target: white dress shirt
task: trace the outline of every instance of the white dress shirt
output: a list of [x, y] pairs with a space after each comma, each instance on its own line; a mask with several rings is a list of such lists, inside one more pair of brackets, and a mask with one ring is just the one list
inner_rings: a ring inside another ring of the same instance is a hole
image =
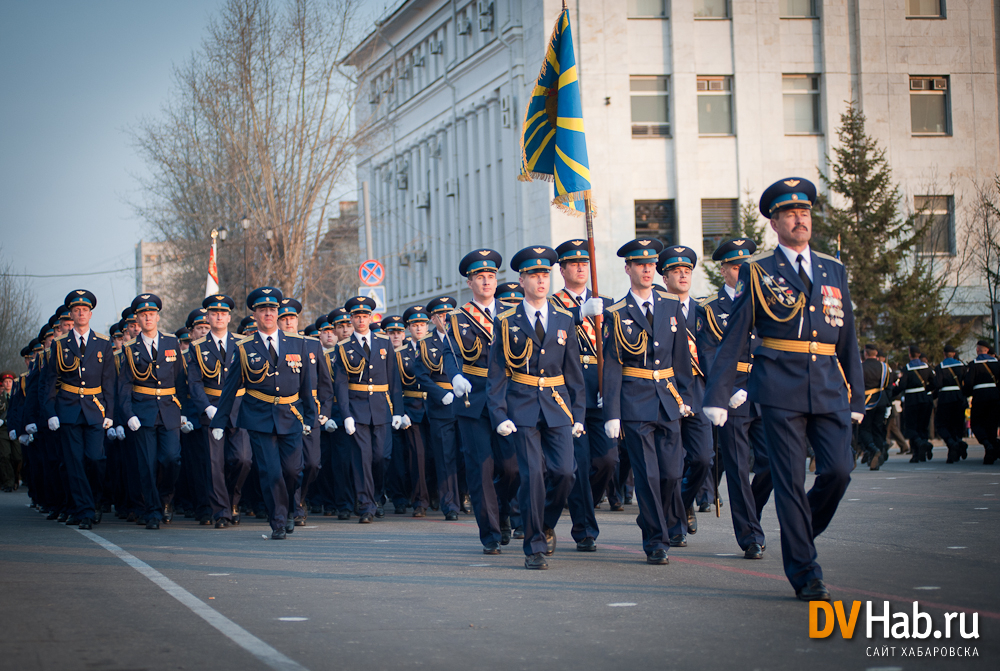
[[543, 330], [547, 331], [548, 301], [546, 300], [540, 308], [536, 308], [528, 303], [527, 301], [523, 302], [523, 305], [532, 329], [535, 329], [536, 316], [536, 312], [540, 313], [540, 317]]
[[152, 347], [156, 347], [158, 354], [159, 352], [158, 333], [151, 339], [146, 336], [142, 333], [140, 333], [141, 340], [146, 347], [147, 352], [152, 360], [153, 356], [151, 349]]
[[794, 273], [798, 274], [799, 265], [796, 258], [801, 254], [803, 258], [802, 266], [810, 280], [813, 281], [811, 258], [811, 251], [809, 245], [801, 252], [797, 252], [789, 248], [779, 244], [778, 246], [788, 259], [792, 267]]
[[653, 293], [651, 292], [649, 298], [643, 299], [637, 295], [633, 290], [629, 292], [638, 305], [640, 312], [645, 313], [646, 309], [645, 303], [649, 303], [649, 310], [651, 314], [655, 314], [655, 301]]
[[88, 343], [91, 330], [89, 328], [82, 334], [75, 329], [73, 331], [79, 348]]
[[730, 287], [728, 284], [724, 284], [724, 290], [731, 300], [735, 301], [736, 295], [736, 291], [734, 287]]
[[280, 355], [279, 332], [276, 330], [273, 334], [267, 335], [258, 331], [258, 333], [262, 339], [265, 349], [268, 349], [272, 344], [276, 355]]
[[369, 347], [369, 350], [371, 350], [371, 338], [372, 334], [370, 330], [363, 335], [355, 331], [353, 335], [356, 339], [363, 349], [365, 344], [367, 343]]
[[689, 319], [691, 299], [689, 295], [688, 297], [681, 301], [682, 311], [686, 321]]
[[491, 319], [495, 319], [498, 313], [496, 300], [495, 299], [490, 303], [486, 305], [481, 304], [473, 300], [473, 303], [478, 307], [484, 311], [488, 309]]

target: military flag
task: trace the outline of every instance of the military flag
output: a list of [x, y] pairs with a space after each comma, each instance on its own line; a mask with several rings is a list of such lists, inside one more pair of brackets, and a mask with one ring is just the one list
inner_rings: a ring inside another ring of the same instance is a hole
[[212, 242], [211, 244], [205, 297], [219, 293], [220, 292], [217, 264], [217, 231], [212, 230]]

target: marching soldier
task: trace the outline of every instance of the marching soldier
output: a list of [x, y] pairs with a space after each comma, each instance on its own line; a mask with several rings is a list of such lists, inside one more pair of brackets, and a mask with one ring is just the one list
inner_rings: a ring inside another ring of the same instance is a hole
[[496, 275], [503, 259], [498, 252], [488, 249], [478, 249], [469, 253], [460, 261], [459, 272], [465, 277], [473, 296], [472, 300], [451, 313], [451, 334], [457, 351], [445, 350], [445, 371], [452, 382], [454, 395], [465, 400], [454, 405], [466, 469], [466, 479], [484, 553], [492, 555], [500, 553], [500, 545], [505, 535], [502, 529], [510, 524], [512, 500], [518, 491], [518, 462], [513, 442], [495, 433], [487, 402], [487, 378], [490, 361], [490, 348], [494, 339], [494, 321], [502, 305], [495, 299]]
[[498, 285], [495, 296], [498, 301], [515, 305], [523, 300], [524, 296], [522, 288], [518, 282], [508, 282]]
[[[427, 333], [434, 333], [439, 341], [449, 350], [449, 356], [456, 361], [460, 357], [454, 337], [450, 333], [450, 315], [458, 306], [457, 300], [450, 296], [440, 296], [428, 301], [427, 309], [431, 319]], [[452, 431], [454, 436], [454, 459], [456, 466], [458, 494], [458, 510], [465, 514], [473, 514], [472, 506], [466, 477], [465, 464], [462, 454], [457, 417], [454, 413], [456, 406], [451, 404], [450, 408], [454, 422]], [[435, 495], [439, 494], [437, 482], [438, 468], [435, 462], [435, 450], [431, 449], [427, 454], [428, 466], [428, 484], [431, 491], [431, 505], [436, 511], [440, 506], [440, 501]], [[501, 544], [510, 524], [501, 519]], [[447, 461], [450, 449], [446, 447], [442, 449]], [[512, 513], [511, 520], [519, 520], [516, 513]], [[499, 287], [497, 293], [497, 300], [502, 302]], [[450, 467], [446, 467], [446, 471], [450, 473]]]
[[9, 371], [4, 371], [0, 376], [0, 428], [4, 428], [0, 432], [0, 488], [5, 492], [15, 491], [20, 481], [19, 472], [21, 461], [16, 437], [10, 438], [6, 427], [11, 403], [12, 394], [14, 390], [15, 375]]
[[965, 414], [968, 404], [966, 394], [962, 392], [961, 385], [967, 371], [966, 365], [957, 359], [957, 349], [949, 344], [944, 347], [945, 358], [937, 367], [935, 373], [935, 385], [937, 389], [937, 406], [935, 410], [935, 431], [946, 443], [948, 450], [946, 463], [953, 463], [967, 458], [967, 443], [962, 439], [966, 435], [965, 424]]
[[[405, 514], [412, 491], [408, 469], [407, 435], [417, 434], [420, 428], [415, 425], [405, 394], [403, 400], [405, 413], [411, 422], [410, 427], [391, 430], [390, 446], [386, 458], [386, 498], [393, 503], [397, 515]], [[384, 317], [380, 323], [383, 332], [388, 336], [397, 360], [397, 368], [404, 383], [406, 378], [400, 362], [407, 362], [400, 355], [400, 350], [405, 349], [406, 343], [406, 328], [403, 315], [394, 314]], [[423, 483], [423, 491], [426, 499], [426, 483]], [[420, 483], [414, 483], [414, 487], [420, 487]], [[424, 470], [421, 464], [421, 476]], [[412, 362], [411, 367], [410, 375], [412, 375]]]
[[190, 312], [185, 323], [185, 327], [174, 332], [178, 340], [184, 361], [182, 374], [183, 380], [178, 387], [177, 397], [181, 403], [181, 424], [180, 428], [181, 468], [175, 489], [174, 504], [175, 511], [184, 513], [185, 518], [197, 518], [202, 526], [212, 525], [212, 511], [209, 498], [210, 472], [209, 454], [202, 439], [202, 427], [189, 388], [188, 368], [192, 359], [191, 339], [199, 340], [210, 330], [207, 321], [207, 310], [200, 306]]
[[572, 337], [577, 340], [586, 392], [586, 431], [574, 438], [574, 452], [576, 467], [576, 477], [568, 501], [572, 522], [572, 535], [578, 551], [585, 552], [596, 551], [599, 532], [594, 505], [599, 503], [611, 483], [618, 460], [618, 442], [608, 438], [603, 429], [605, 420], [600, 396], [597, 360], [597, 339], [599, 335], [594, 317], [604, 311], [604, 301], [587, 289], [587, 282], [590, 277], [590, 258], [587, 240], [575, 239], [564, 242], [556, 248], [560, 272], [565, 287], [551, 296], [550, 300], [556, 305], [572, 313], [576, 324]]
[[[786, 575], [800, 600], [830, 600], [813, 541], [828, 526], [847, 487], [854, 464], [851, 446], [852, 422], [864, 419], [863, 380], [846, 273], [840, 261], [811, 249], [811, 205], [817, 193], [814, 184], [802, 178], [789, 178], [772, 184], [761, 197], [760, 209], [778, 235], [778, 249], [761, 254], [740, 267], [735, 304], [706, 389], [703, 411], [716, 426], [725, 425], [738, 364], [748, 348], [748, 336], [755, 325], [761, 341], [749, 379], [748, 400], [761, 405], [781, 534], [782, 558]], [[804, 487], [807, 436], [816, 457], [816, 478], [808, 496]]]
[[[735, 537], [747, 560], [762, 559], [766, 543], [760, 519], [763, 508], [771, 494], [772, 487], [765, 435], [759, 403], [746, 403], [749, 377], [753, 365], [754, 353], [759, 345], [755, 329], [751, 329], [746, 348], [737, 362], [728, 407], [728, 421], [718, 429], [719, 451], [725, 472]], [[719, 262], [724, 284], [717, 294], [703, 302], [696, 319], [696, 331], [704, 369], [714, 376], [720, 373], [713, 365], [718, 347], [728, 330], [736, 296], [736, 287], [741, 265], [750, 260], [757, 247], [753, 240], [745, 237], [724, 242], [713, 254], [713, 260]], [[751, 462], [753, 475], [750, 480]]]
[[322, 356], [319, 366], [327, 368], [325, 373], [331, 380], [331, 401], [329, 411], [329, 416], [323, 426], [324, 429], [320, 436], [321, 465], [316, 484], [317, 494], [315, 500], [324, 516], [332, 516], [336, 514], [336, 501], [334, 493], [334, 466], [335, 462], [334, 447], [335, 443], [334, 435], [341, 422], [338, 405], [332, 395], [333, 368], [330, 356], [335, 350], [337, 339], [334, 326], [330, 320], [328, 314], [322, 314], [315, 320], [315, 325], [322, 350]]
[[1000, 440], [998, 440], [998, 423], [1000, 423], [1000, 390], [997, 385], [1000, 378], [1000, 364], [988, 343], [981, 339], [976, 346], [977, 357], [968, 365], [963, 386], [964, 392], [972, 397], [970, 422], [973, 433], [985, 449], [984, 465], [992, 465], [1000, 456]]
[[389, 446], [388, 426], [396, 430], [411, 425], [402, 401], [401, 380], [388, 336], [372, 333], [370, 329], [371, 314], [375, 307], [375, 301], [368, 297], [357, 296], [346, 301], [345, 310], [349, 312], [354, 331], [352, 337], [339, 344], [334, 361], [335, 395], [339, 404], [346, 434], [352, 437], [351, 462], [360, 514], [359, 524], [372, 523], [375, 514], [382, 511], [381, 501], [384, 491], [385, 460]]
[[184, 363], [177, 338], [157, 330], [162, 302], [155, 294], [142, 294], [133, 299], [131, 306], [140, 330], [139, 336], [124, 345], [125, 360], [121, 368], [119, 391], [122, 395], [121, 407], [129, 429], [133, 433], [138, 465], [138, 475], [143, 505], [140, 519], [144, 520], [147, 529], [159, 529], [161, 520], [168, 525], [172, 521], [174, 488], [180, 471], [180, 446], [181, 404], [177, 397], [177, 388], [184, 383], [183, 369]]
[[525, 299], [518, 306], [503, 311], [495, 318], [487, 381], [488, 404], [496, 432], [502, 436], [512, 436], [516, 451], [521, 484], [518, 496], [524, 531], [523, 549], [526, 569], [548, 569], [545, 556], [552, 556], [556, 546], [555, 528], [573, 486], [575, 468], [573, 439], [582, 435], [585, 429], [586, 397], [578, 340], [574, 335], [576, 324], [573, 314], [547, 300], [551, 270], [559, 257], [550, 247], [539, 246], [522, 249], [510, 261], [511, 270], [519, 273]]
[[318, 412], [312, 398], [314, 366], [307, 365], [309, 349], [301, 336], [281, 332], [277, 326], [278, 309], [283, 297], [279, 289], [272, 287], [258, 287], [247, 296], [247, 307], [252, 311], [258, 332], [237, 341], [230, 374], [226, 379], [211, 423], [213, 439], [221, 442], [231, 421], [231, 413], [240, 388], [246, 390], [239, 407], [237, 426], [246, 430], [258, 470], [261, 489], [274, 540], [283, 540], [294, 531], [294, 522], [290, 515], [294, 502], [294, 495], [302, 470], [302, 436], [310, 433]]
[[[356, 489], [354, 484], [352, 468], [352, 452], [354, 440], [342, 430], [334, 431], [333, 458], [333, 470], [334, 494], [338, 520], [348, 520], [356, 507]], [[343, 307], [337, 307], [328, 314], [328, 320], [333, 325], [338, 347], [353, 335], [353, 327], [350, 313]], [[331, 372], [335, 391], [337, 387], [336, 380], [337, 369], [333, 364], [336, 359], [336, 350], [327, 354], [331, 362]], [[334, 407], [331, 411], [342, 427], [343, 417], [340, 410], [341, 406], [335, 394]]]
[[625, 259], [625, 272], [630, 277], [631, 290], [624, 298], [608, 308], [604, 329], [605, 342], [603, 382], [606, 435], [613, 440], [622, 437], [634, 471], [639, 510], [638, 521], [648, 564], [668, 565], [669, 529], [666, 516], [673, 501], [673, 493], [683, 475], [683, 459], [680, 419], [692, 413], [683, 399], [692, 383], [690, 356], [681, 304], [676, 295], [653, 289], [657, 260], [663, 245], [656, 239], [636, 239], [622, 246], [617, 255]]
[[864, 350], [864, 359], [862, 363], [862, 371], [865, 390], [865, 417], [858, 429], [858, 441], [866, 456], [870, 470], [879, 470], [880, 464], [884, 462], [886, 429], [885, 422], [891, 397], [887, 388], [889, 384], [889, 370], [886, 364], [879, 361], [877, 348], [871, 343], [866, 343]]
[[411, 335], [396, 350], [397, 363], [403, 387], [402, 395], [406, 414], [411, 419], [411, 427], [403, 432], [402, 438], [405, 447], [406, 461], [412, 484], [410, 494], [415, 517], [424, 517], [430, 502], [427, 480], [427, 466], [426, 451], [431, 444], [431, 430], [427, 415], [428, 396], [417, 376], [416, 363], [419, 356], [418, 341], [425, 336], [429, 318], [423, 305], [416, 305], [405, 309], [401, 320]]
[[933, 407], [934, 371], [920, 359], [920, 351], [914, 344], [908, 348], [910, 360], [903, 370], [901, 385], [904, 391], [903, 398], [903, 427], [904, 435], [910, 443], [911, 463], [923, 462], [933, 458], [932, 445], [929, 439], [929, 427]]

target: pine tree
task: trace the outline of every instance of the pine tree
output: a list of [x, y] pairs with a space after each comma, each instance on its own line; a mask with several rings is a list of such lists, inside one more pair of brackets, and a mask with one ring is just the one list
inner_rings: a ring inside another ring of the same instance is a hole
[[930, 217], [923, 221], [915, 213], [904, 217], [900, 210], [902, 197], [899, 187], [893, 183], [891, 171], [885, 153], [876, 140], [865, 133], [865, 115], [852, 103], [841, 117], [841, 125], [837, 132], [840, 144], [834, 151], [833, 159], [827, 158], [832, 174], [821, 174], [822, 183], [845, 204], [839, 208], [822, 194], [813, 213], [813, 247], [830, 254], [839, 253], [847, 271], [858, 337], [861, 343], [876, 342], [898, 352], [912, 343], [920, 345], [931, 359], [940, 359], [942, 346], [961, 331], [959, 324], [947, 314], [942, 294], [944, 279], [936, 276], [917, 250], [934, 223]]

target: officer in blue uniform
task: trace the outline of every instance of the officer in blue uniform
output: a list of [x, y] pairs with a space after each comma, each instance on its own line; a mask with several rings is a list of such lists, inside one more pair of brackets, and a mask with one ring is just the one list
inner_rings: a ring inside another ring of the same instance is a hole
[[516, 304], [522, 301], [524, 297], [523, 289], [518, 282], [506, 282], [498, 285], [495, 296], [497, 300], [505, 303]]
[[[385, 483], [387, 500], [393, 503], [397, 515], [405, 514], [409, 504], [412, 487], [407, 465], [406, 435], [414, 428], [413, 420], [407, 409], [406, 415], [410, 420], [410, 427], [390, 430], [390, 439], [385, 461], [386, 467]], [[394, 314], [383, 317], [380, 323], [382, 330], [388, 337], [393, 348], [401, 378], [405, 377], [400, 365], [400, 350], [405, 347], [406, 335], [406, 326], [402, 315]], [[404, 396], [404, 409], [409, 407]], [[422, 486], [426, 493], [426, 483]]]
[[[400, 346], [395, 348], [398, 369], [401, 377], [403, 401], [406, 413], [411, 422], [411, 427], [402, 432], [401, 438], [411, 485], [409, 497], [414, 509], [413, 517], [424, 517], [430, 501], [427, 479], [427, 452], [431, 444], [431, 429], [427, 414], [428, 395], [417, 378], [416, 363], [419, 356], [419, 339], [425, 337], [429, 318], [424, 305], [415, 305], [406, 309], [400, 319], [400, 324], [409, 331], [409, 335]], [[390, 325], [383, 319], [383, 328], [389, 330]]]
[[521, 480], [518, 496], [524, 531], [523, 549], [526, 569], [548, 569], [545, 556], [552, 556], [556, 546], [555, 528], [573, 486], [576, 468], [573, 439], [584, 434], [586, 418], [586, 395], [575, 319], [572, 313], [547, 300], [551, 271], [558, 259], [556, 251], [543, 245], [522, 249], [511, 259], [510, 268], [519, 274], [525, 297], [519, 305], [501, 312], [495, 319], [487, 381], [488, 406], [496, 433], [513, 437]]
[[[746, 402], [749, 376], [759, 340], [752, 328], [746, 349], [735, 365], [735, 375], [728, 405], [728, 422], [718, 429], [719, 453], [725, 472], [735, 537], [747, 560], [762, 559], [767, 542], [760, 521], [760, 515], [773, 489], [766, 447], [766, 439], [759, 404]], [[758, 246], [750, 238], [738, 238], [722, 243], [713, 254], [713, 260], [719, 262], [724, 283], [715, 296], [706, 299], [698, 308], [695, 326], [703, 370], [713, 375], [720, 374], [713, 366], [718, 347], [728, 329], [733, 309], [740, 266], [751, 258]]]
[[[761, 197], [760, 209], [778, 235], [779, 247], [741, 265], [736, 290], [737, 296], [729, 326], [716, 357], [705, 398], [705, 413], [715, 425], [725, 425], [738, 363], [748, 348], [748, 336], [755, 325], [761, 341], [749, 379], [748, 401], [760, 403], [765, 428], [781, 536], [782, 558], [786, 575], [801, 600], [830, 600], [813, 541], [829, 524], [848, 485], [853, 464], [851, 422], [864, 419], [864, 387], [846, 271], [838, 260], [810, 249], [809, 242], [812, 233], [811, 206], [817, 191], [810, 181], [793, 177], [772, 184]], [[807, 437], [815, 454], [816, 479], [807, 495], [804, 484]]]
[[88, 290], [76, 290], [67, 295], [65, 302], [72, 318], [73, 329], [53, 340], [49, 353], [49, 362], [41, 382], [48, 428], [54, 432], [58, 431], [69, 488], [70, 514], [78, 520], [81, 529], [90, 529], [95, 521], [100, 522], [102, 497], [106, 460], [104, 445], [105, 432], [113, 426], [114, 390], [116, 375], [112, 346], [109, 338], [90, 329], [90, 318], [98, 299]]
[[354, 332], [345, 342], [338, 344], [334, 360], [335, 395], [339, 404], [346, 434], [352, 438], [351, 462], [360, 515], [358, 523], [369, 524], [380, 509], [384, 488], [385, 459], [389, 448], [389, 426], [399, 429], [410, 425], [402, 400], [401, 381], [391, 343], [386, 335], [372, 333], [370, 327], [371, 314], [375, 307], [375, 301], [369, 297], [355, 296], [347, 301], [344, 307], [350, 313]]
[[329, 377], [331, 386], [329, 415], [320, 436], [320, 455], [321, 463], [320, 470], [316, 483], [316, 495], [311, 502], [315, 502], [323, 516], [334, 516], [336, 512], [336, 502], [334, 494], [334, 436], [342, 421], [332, 390], [333, 369], [330, 354], [334, 352], [337, 339], [334, 326], [330, 321], [328, 314], [322, 314], [315, 320], [315, 325], [322, 350], [319, 366], [325, 367], [325, 375]]
[[933, 414], [933, 394], [935, 390], [935, 377], [933, 369], [921, 360], [921, 353], [919, 347], [912, 345], [908, 347], [909, 361], [903, 369], [901, 382], [903, 401], [903, 429], [904, 435], [910, 443], [911, 463], [924, 462], [933, 458], [933, 446], [929, 439], [931, 415]]
[[445, 350], [445, 370], [452, 381], [454, 395], [460, 399], [455, 408], [462, 450], [466, 467], [466, 481], [485, 554], [499, 554], [504, 534], [501, 529], [511, 523], [512, 501], [518, 490], [518, 463], [513, 441], [495, 433], [487, 402], [486, 379], [490, 362], [490, 350], [494, 337], [494, 320], [504, 306], [495, 299], [497, 273], [503, 258], [498, 252], [486, 248], [470, 251], [460, 262], [459, 271], [465, 278], [474, 298], [462, 307], [451, 312], [451, 334], [455, 347]]
[[168, 524], [172, 521], [174, 488], [180, 471], [180, 448], [181, 404], [177, 397], [177, 388], [184, 383], [184, 361], [177, 338], [157, 330], [162, 302], [155, 294], [140, 294], [131, 303], [140, 332], [138, 337], [124, 345], [124, 362], [121, 368], [119, 390], [123, 415], [128, 418], [126, 424], [133, 434], [138, 464], [138, 473], [143, 506], [140, 518], [145, 521], [147, 529], [159, 529], [161, 520]]
[[963, 383], [963, 392], [972, 397], [970, 423], [973, 433], [985, 449], [984, 465], [991, 465], [1000, 459], [1000, 439], [998, 439], [998, 426], [1000, 419], [1000, 363], [988, 343], [980, 339], [976, 346], [977, 357], [969, 363]]
[[711, 425], [701, 413], [701, 406], [705, 385], [705, 375], [701, 366], [696, 337], [697, 303], [690, 296], [691, 279], [697, 260], [697, 253], [687, 246], [673, 245], [662, 250], [658, 256], [657, 269], [663, 278], [668, 292], [678, 297], [685, 320], [692, 378], [692, 383], [683, 397], [693, 414], [681, 418], [682, 443], [685, 453], [685, 470], [681, 483], [675, 490], [673, 503], [667, 513], [671, 546], [682, 547], [687, 546], [686, 533], [697, 533], [697, 521], [694, 506], [695, 497], [708, 478], [714, 455], [714, 446]]
[[608, 438], [603, 429], [605, 420], [599, 393], [600, 381], [598, 377], [597, 354], [597, 340], [600, 336], [595, 319], [613, 300], [595, 296], [586, 286], [590, 276], [590, 257], [587, 239], [572, 239], [556, 247], [564, 288], [552, 295], [550, 301], [573, 314], [576, 325], [573, 336], [577, 339], [586, 391], [586, 431], [574, 439], [576, 477], [568, 501], [572, 522], [572, 535], [579, 551], [588, 552], [597, 550], [596, 541], [599, 531], [595, 510], [612, 481], [618, 460], [618, 441]]
[[307, 365], [309, 349], [301, 336], [280, 332], [277, 323], [278, 308], [283, 297], [279, 289], [265, 286], [253, 290], [247, 297], [247, 307], [253, 312], [258, 332], [237, 341], [234, 361], [222, 389], [211, 424], [213, 439], [222, 441], [231, 420], [230, 414], [241, 388], [245, 390], [239, 409], [237, 426], [246, 430], [258, 470], [261, 489], [274, 540], [282, 540], [295, 529], [289, 512], [294, 503], [293, 495], [302, 470], [302, 435], [310, 433], [316, 418], [316, 406], [312, 399], [314, 366]]
[[[954, 463], [967, 457], [967, 443], [962, 439], [965, 435], [965, 413], [969, 406], [967, 399], [961, 388], [961, 382], [967, 371], [966, 365], [957, 358], [957, 349], [949, 344], [944, 347], [945, 357], [935, 370], [935, 386], [937, 390], [937, 406], [934, 413], [935, 432], [945, 441], [948, 451], [946, 463]], [[866, 388], [868, 383], [866, 377]]]
[[257, 331], [256, 323], [253, 315], [246, 315], [240, 322], [237, 328], [237, 335], [248, 336], [255, 334]]
[[[334, 404], [330, 411], [340, 428], [333, 433], [334, 438], [332, 455], [333, 473], [333, 491], [338, 520], [349, 520], [356, 505], [356, 489], [354, 485], [352, 467], [352, 452], [354, 441], [343, 429], [343, 417], [340, 410], [340, 404], [335, 395]], [[353, 333], [350, 313], [343, 307], [337, 307], [327, 315], [328, 320], [333, 326], [337, 342], [332, 351], [327, 353], [327, 357], [330, 361], [331, 374], [336, 392], [336, 378], [337, 370], [334, 365], [338, 345], [347, 341]]]
[[638, 524], [642, 532], [644, 550], [649, 564], [668, 564], [669, 528], [666, 517], [673, 500], [673, 493], [683, 475], [683, 453], [679, 420], [692, 412], [683, 399], [692, 383], [690, 357], [684, 316], [678, 296], [653, 288], [658, 257], [663, 245], [656, 239], [640, 238], [625, 244], [617, 252], [625, 261], [625, 271], [630, 280], [631, 290], [624, 298], [608, 308], [604, 324], [604, 349], [603, 396], [606, 421], [605, 432], [612, 439], [622, 437], [635, 475], [635, 489], [639, 506]]

